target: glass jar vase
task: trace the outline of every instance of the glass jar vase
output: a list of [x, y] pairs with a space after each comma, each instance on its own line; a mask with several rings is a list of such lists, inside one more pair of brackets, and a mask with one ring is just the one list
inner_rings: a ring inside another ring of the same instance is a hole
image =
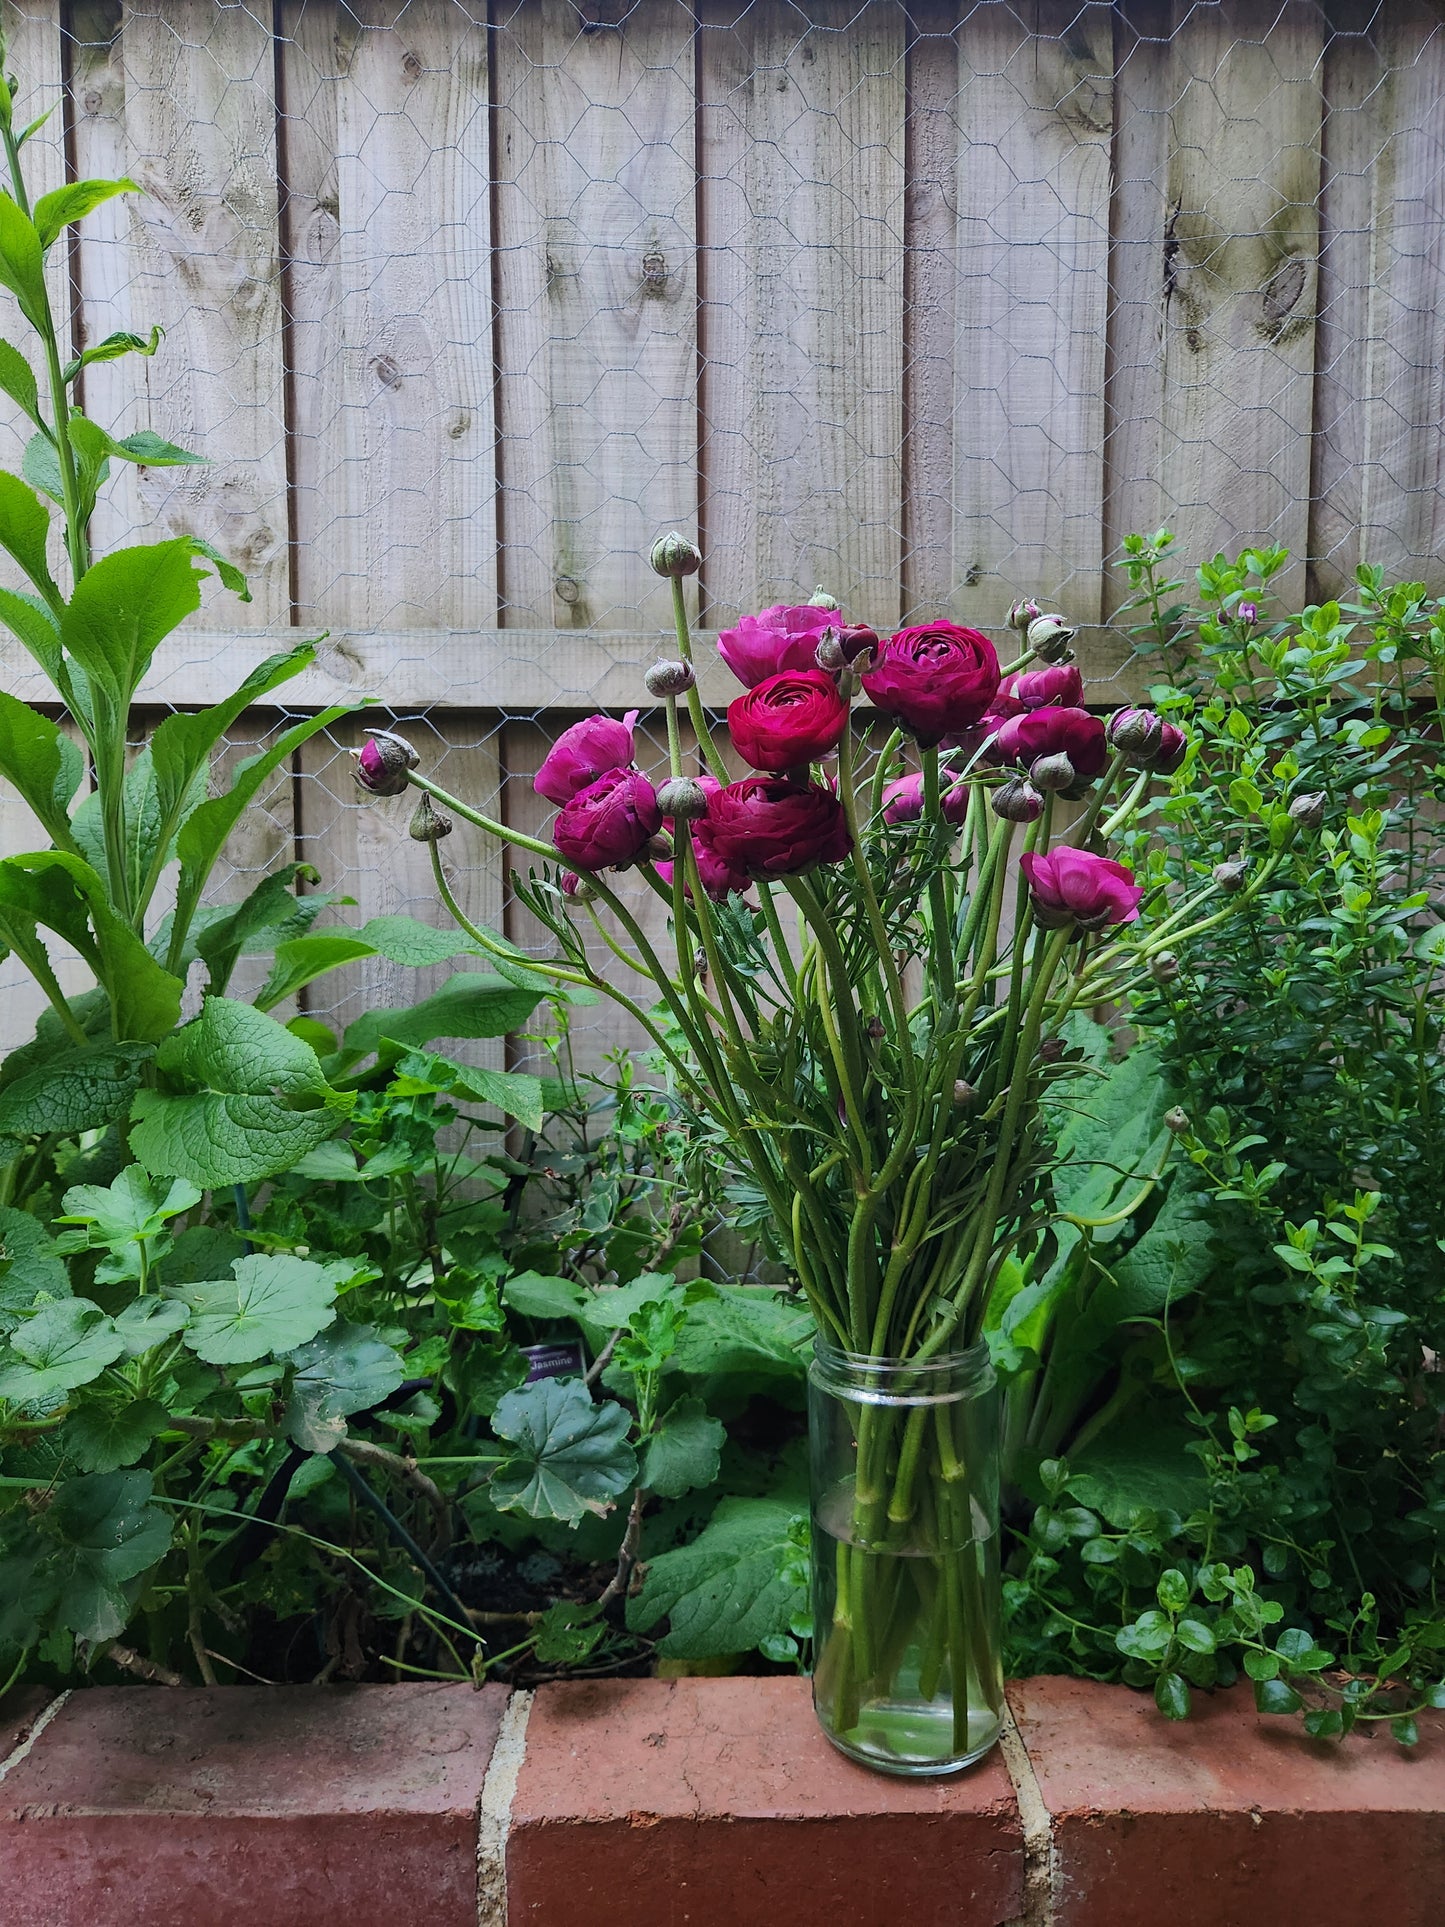
[[1003, 1705], [998, 1525], [1000, 1418], [996, 1382], [985, 1345], [920, 1362], [849, 1354], [818, 1338], [809, 1377], [814, 1633], [814, 1705], [826, 1737], [846, 1755], [878, 1770], [911, 1777], [944, 1774], [966, 1767], [988, 1751], [1000, 1732]]

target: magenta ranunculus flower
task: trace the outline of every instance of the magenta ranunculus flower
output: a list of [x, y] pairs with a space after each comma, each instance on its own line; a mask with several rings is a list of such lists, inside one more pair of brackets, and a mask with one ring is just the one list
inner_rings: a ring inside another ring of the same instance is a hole
[[1062, 928], [1072, 924], [1085, 932], [1136, 921], [1144, 892], [1135, 882], [1133, 872], [1121, 863], [1068, 845], [1061, 845], [1047, 854], [1026, 853], [1021, 860], [1037, 922], [1048, 928]]
[[367, 729], [367, 739], [357, 754], [355, 777], [360, 786], [375, 795], [393, 796], [402, 794], [407, 787], [407, 772], [417, 767], [420, 759], [412, 745], [393, 732], [377, 729]]
[[662, 818], [652, 783], [635, 768], [611, 768], [564, 804], [553, 822], [553, 842], [560, 854], [579, 872], [594, 872], [609, 867], [624, 867], [637, 860], [661, 826]]
[[1160, 774], [1171, 775], [1182, 765], [1188, 749], [1188, 739], [1184, 731], [1166, 721], [1162, 726], [1160, 743], [1155, 753], [1153, 766]]
[[706, 822], [713, 850], [718, 859], [737, 872], [762, 878], [796, 874], [820, 864], [843, 861], [850, 852], [851, 842], [843, 809], [829, 786], [816, 782], [802, 784], [775, 777], [758, 776], [724, 787], [710, 802]]
[[801, 671], [786, 671], [757, 683], [728, 707], [728, 726], [734, 747], [753, 768], [777, 774], [807, 765], [835, 749], [848, 725], [849, 708], [832, 677], [819, 668]]
[[817, 645], [825, 630], [841, 628], [838, 611], [811, 605], [778, 605], [741, 619], [736, 627], [718, 634], [718, 652], [739, 681], [750, 687], [785, 671], [815, 669]]
[[1006, 678], [1002, 686], [1002, 693], [1016, 701], [1024, 711], [1051, 705], [1077, 707], [1082, 704], [1084, 687], [1081, 673], [1076, 664], [1055, 664], [1036, 670], [1019, 673]]
[[639, 712], [633, 709], [620, 721], [600, 715], [587, 718], [565, 730], [552, 747], [534, 779], [534, 790], [553, 804], [564, 805], [608, 771], [630, 765], [635, 755], [634, 728]]
[[1049, 706], [1035, 709], [1005, 721], [998, 729], [992, 751], [999, 762], [1014, 763], [1027, 770], [1044, 757], [1066, 754], [1078, 778], [1091, 778], [1103, 772], [1108, 757], [1105, 722], [1082, 709]]
[[[916, 772], [890, 782], [883, 790], [881, 812], [883, 821], [892, 827], [918, 821], [924, 812], [924, 780], [921, 772]], [[940, 779], [942, 813], [947, 821], [956, 826], [962, 823], [967, 813], [968, 789], [966, 784], [957, 780], [952, 771], [941, 770]]]
[[987, 713], [1000, 688], [1000, 668], [994, 645], [979, 632], [942, 621], [899, 631], [881, 644], [873, 666], [862, 678], [864, 690], [875, 707], [911, 731], [927, 747], [972, 728]]

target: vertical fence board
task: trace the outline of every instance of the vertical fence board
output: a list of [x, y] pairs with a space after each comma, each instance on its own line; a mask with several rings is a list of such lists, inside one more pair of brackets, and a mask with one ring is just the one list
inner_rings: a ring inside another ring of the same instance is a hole
[[1360, 515], [1360, 557], [1408, 579], [1439, 563], [1445, 532], [1441, 425], [1445, 410], [1445, 133], [1441, 103], [1445, 96], [1445, 27], [1437, 8], [1406, 0], [1386, 11], [1380, 31], [1383, 82], [1378, 117], [1388, 130], [1373, 171], [1365, 389], [1368, 400]]
[[[122, 19], [118, 71], [113, 56], [97, 110], [87, 113], [88, 83], [80, 88], [76, 159], [84, 172], [127, 173], [144, 191], [113, 204], [110, 220], [97, 220], [82, 264], [83, 294], [94, 284], [98, 300], [82, 304], [87, 340], [121, 327], [144, 333], [157, 321], [168, 333], [156, 358], [130, 357], [88, 371], [87, 401], [104, 425], [119, 432], [145, 427], [212, 459], [215, 466], [160, 468], [119, 464], [94, 525], [99, 547], [188, 531], [206, 538], [248, 574], [254, 600], [247, 606], [227, 602], [225, 620], [237, 626], [279, 624], [289, 617], [284, 399], [281, 347], [272, 20], [269, 0], [219, 9], [206, 0], [166, 0], [148, 11], [127, 7]], [[119, 252], [92, 283], [85, 269], [102, 246]]]
[[353, 7], [290, 7], [282, 21], [296, 35], [283, 46], [283, 98], [297, 441], [307, 451], [297, 474], [297, 592], [302, 619], [356, 628], [493, 627], [496, 616], [486, 32], [459, 9], [410, 6], [404, 0], [357, 0]]
[[792, 6], [735, 8], [725, 1], [705, 7], [699, 55], [705, 295], [703, 314], [708, 426], [703, 448], [709, 620], [721, 626], [760, 604], [801, 600], [821, 583], [862, 619], [890, 622], [901, 598], [905, 35], [902, 11], [881, 2], [862, 10], [821, 0], [805, 14]]
[[960, 411], [956, 461], [955, 612], [966, 621], [998, 623], [1008, 603], [1022, 593], [1063, 601], [1078, 622], [1100, 620], [1104, 409], [1113, 55], [1110, 9], [1106, 5], [1042, 4], [1028, 27], [1014, 6], [1001, 1], [971, 9], [958, 34], [959, 377], [967, 399]]
[[[1287, 0], [1264, 15], [1247, 0], [1226, 0], [1205, 9], [1177, 0], [1168, 72], [1172, 96], [1163, 371], [1164, 375], [1160, 521], [1172, 526], [1189, 563], [1252, 540], [1281, 543], [1301, 560], [1307, 545], [1319, 217], [1322, 24], [1311, 0]], [[1303, 591], [1299, 560], [1291, 584]]]
[[697, 524], [696, 300], [693, 147], [692, 15], [682, 0], [638, 0], [619, 27], [588, 35], [572, 7], [511, 7], [498, 35], [498, 258], [504, 614], [511, 625], [567, 628], [670, 627], [669, 589], [649, 570], [647, 554], [656, 535], [673, 526], [691, 535]]

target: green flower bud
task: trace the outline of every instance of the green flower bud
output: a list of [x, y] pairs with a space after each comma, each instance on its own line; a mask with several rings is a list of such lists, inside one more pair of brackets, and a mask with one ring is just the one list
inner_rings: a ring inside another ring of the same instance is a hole
[[689, 777], [668, 779], [657, 791], [657, 803], [664, 817], [687, 821], [699, 819], [707, 814], [707, 795], [699, 782]]
[[657, 698], [683, 695], [694, 686], [696, 678], [692, 666], [684, 661], [663, 659], [657, 662], [646, 672], [644, 680], [648, 693]]
[[429, 795], [423, 792], [409, 825], [409, 834], [412, 839], [422, 843], [434, 843], [451, 834], [454, 826], [451, 818], [435, 808]]
[[665, 578], [680, 579], [697, 573], [701, 566], [702, 555], [695, 545], [677, 531], [671, 531], [656, 542], [651, 551], [650, 562], [654, 571]]

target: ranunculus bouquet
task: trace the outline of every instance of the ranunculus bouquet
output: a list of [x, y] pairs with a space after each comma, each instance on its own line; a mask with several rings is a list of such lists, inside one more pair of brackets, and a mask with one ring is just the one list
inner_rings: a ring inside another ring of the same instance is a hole
[[[423, 791], [413, 833], [429, 841], [446, 906], [464, 924], [435, 850], [447, 810], [557, 865], [514, 885], [555, 936], [560, 955], [541, 968], [617, 999], [651, 1037], [685, 1102], [710, 1120], [765, 1202], [778, 1243], [816, 1319], [815, 1416], [816, 1697], [825, 1729], [848, 1752], [897, 1771], [941, 1771], [977, 1756], [997, 1733], [1001, 1710], [996, 1595], [996, 1433], [982, 1333], [991, 1289], [1007, 1257], [1038, 1249], [1053, 1206], [1041, 1100], [1052, 1081], [1078, 1074], [1065, 1037], [1070, 1012], [1118, 999], [1149, 964], [1216, 913], [1207, 900], [1240, 879], [1210, 879], [1176, 907], [1109, 853], [1155, 783], [1185, 760], [1185, 737], [1150, 711], [1129, 707], [1107, 721], [1087, 710], [1065, 620], [1026, 603], [1010, 612], [1018, 659], [1005, 665], [985, 635], [944, 620], [879, 636], [825, 602], [766, 610], [719, 637], [720, 654], [745, 687], [727, 711], [732, 754], [754, 772], [735, 780], [698, 695], [681, 583], [700, 558], [680, 537], [665, 538], [652, 565], [674, 582], [678, 655], [647, 672], [647, 691], [665, 709], [671, 772], [658, 788], [636, 767], [632, 715], [581, 721], [560, 736], [535, 781], [558, 809], [549, 848], [447, 795], [418, 771], [410, 746], [381, 733], [360, 753], [359, 778], [370, 789]], [[616, 883], [626, 869], [665, 901], [672, 935], [664, 956]], [[583, 938], [592, 924], [655, 993], [637, 995], [593, 964]], [[691, 770], [680, 723], [684, 703], [699, 751]], [[520, 962], [495, 936], [467, 925], [482, 947]]]

